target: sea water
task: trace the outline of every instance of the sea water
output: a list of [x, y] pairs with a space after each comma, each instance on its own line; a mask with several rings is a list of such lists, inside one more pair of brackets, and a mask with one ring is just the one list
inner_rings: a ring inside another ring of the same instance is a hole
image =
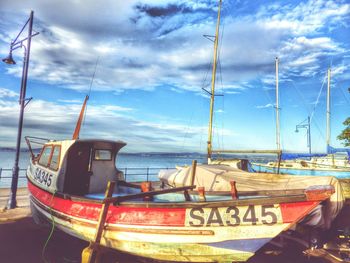
[[[205, 154], [195, 153], [119, 153], [116, 160], [116, 167], [123, 172], [127, 181], [134, 181], [157, 180], [159, 170], [164, 169], [173, 169], [177, 166], [191, 165], [192, 161], [196, 159], [198, 163], [206, 163], [207, 159]], [[10, 187], [11, 183], [12, 169], [15, 159], [15, 151], [10, 151], [0, 150], [0, 188]], [[19, 168], [20, 168], [19, 175], [19, 187], [27, 186], [26, 185], [25, 171], [29, 164], [30, 154], [28, 151], [20, 151]], [[232, 155], [226, 157], [237, 158], [246, 158], [252, 161], [265, 162], [272, 160], [276, 157], [261, 156], [257, 155]]]
[[[206, 163], [206, 157], [204, 154], [192, 153], [178, 153], [174, 154], [168, 153], [147, 153], [125, 154], [122, 153], [117, 155], [116, 165], [126, 176], [127, 180], [132, 181], [139, 179], [144, 180], [148, 179], [151, 180], [155, 180], [160, 169], [171, 169], [177, 167], [175, 166], [190, 165], [194, 159], [199, 163]], [[14, 166], [15, 156], [15, 151], [0, 151], [0, 167], [1, 171], [0, 178], [0, 188], [10, 187], [11, 183], [12, 167]], [[19, 166], [20, 170], [19, 175], [19, 187], [26, 186], [25, 171], [28, 166], [30, 157], [30, 153], [26, 151], [20, 152]]]

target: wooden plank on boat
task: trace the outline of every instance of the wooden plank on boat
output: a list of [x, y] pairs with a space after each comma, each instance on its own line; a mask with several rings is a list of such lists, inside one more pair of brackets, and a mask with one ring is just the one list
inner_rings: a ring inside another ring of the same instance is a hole
[[[217, 207], [219, 204], [225, 206], [234, 206], [241, 205], [245, 206], [254, 205], [269, 205], [279, 203], [284, 203], [303, 202], [307, 201], [306, 194], [300, 194], [298, 195], [281, 196], [267, 197], [258, 197], [242, 199], [232, 200], [233, 199], [227, 200], [214, 201], [200, 202], [196, 201], [186, 202], [169, 202], [164, 203], [160, 202], [153, 202], [151, 207], [157, 207], [162, 208], [166, 207], [168, 208], [191, 207]], [[122, 205], [126, 207], [148, 207], [150, 203], [146, 202], [123, 202]]]
[[[264, 196], [271, 197], [275, 196], [292, 195], [297, 195], [304, 194], [305, 190], [306, 189], [287, 189], [283, 190], [258, 190], [238, 191], [238, 196], [242, 197], [245, 196]], [[209, 191], [211, 192], [207, 193], [208, 196], [212, 195], [221, 196], [226, 196], [231, 194], [231, 192], [229, 191]], [[196, 194], [199, 192], [195, 191], [189, 191], [190, 194]]]
[[140, 184], [136, 183], [127, 182], [122, 180], [118, 181], [117, 180], [117, 185], [122, 186], [130, 187], [131, 188], [140, 189]]
[[[103, 230], [105, 223], [110, 202], [104, 202], [101, 210], [97, 227], [94, 240], [93, 242], [90, 242], [89, 246], [83, 250], [82, 255], [82, 263], [92, 263], [96, 261], [98, 254], [97, 256], [98, 251], [98, 247], [101, 240]], [[109, 198], [112, 196], [115, 184], [115, 182], [113, 181], [109, 181], [107, 187], [105, 194], [105, 199]]]
[[170, 188], [168, 189], [157, 190], [146, 192], [140, 193], [127, 195], [123, 196], [112, 197], [106, 198], [103, 201], [103, 203], [117, 203], [130, 200], [151, 196], [169, 193], [178, 192], [194, 189], [197, 186], [185, 186], [183, 187]]

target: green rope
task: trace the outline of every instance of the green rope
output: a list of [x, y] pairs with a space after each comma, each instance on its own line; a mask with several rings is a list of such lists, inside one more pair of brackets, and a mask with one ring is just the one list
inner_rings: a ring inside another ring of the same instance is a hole
[[49, 207], [50, 211], [51, 218], [52, 222], [52, 225], [50, 233], [46, 241], [42, 251], [42, 258], [45, 263], [48, 263], [48, 261], [46, 261], [45, 254], [47, 246], [53, 234], [55, 227], [55, 222], [52, 211], [52, 205], [54, 197], [56, 193], [56, 190], [53, 194], [51, 199], [51, 203]]

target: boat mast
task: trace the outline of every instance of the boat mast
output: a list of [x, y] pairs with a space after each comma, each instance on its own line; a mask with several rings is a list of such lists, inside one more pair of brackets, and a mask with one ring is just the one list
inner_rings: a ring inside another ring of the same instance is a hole
[[331, 72], [331, 68], [329, 68], [328, 71], [328, 77], [327, 94], [327, 102], [326, 119], [326, 136], [327, 152], [327, 154], [330, 146], [330, 113], [330, 90]]
[[217, 57], [217, 51], [218, 45], [219, 31], [220, 19], [220, 15], [222, 0], [220, 0], [219, 3], [217, 21], [215, 38], [214, 43], [214, 51], [213, 66], [212, 70], [211, 91], [210, 106], [209, 125], [208, 132], [207, 151], [208, 163], [210, 163], [212, 151], [212, 136], [213, 116], [214, 101], [215, 93], [215, 83], [216, 77]]
[[277, 150], [280, 151], [280, 126], [279, 109], [279, 82], [278, 75], [279, 71], [278, 67], [279, 65], [279, 61], [278, 57], [275, 58], [276, 76], [276, 140]]
[[85, 110], [87, 101], [90, 98], [88, 97], [90, 96], [86, 95], [81, 111], [77, 122], [76, 127], [73, 134], [72, 140], [76, 140], [79, 139], [79, 135], [82, 122], [84, 115]]

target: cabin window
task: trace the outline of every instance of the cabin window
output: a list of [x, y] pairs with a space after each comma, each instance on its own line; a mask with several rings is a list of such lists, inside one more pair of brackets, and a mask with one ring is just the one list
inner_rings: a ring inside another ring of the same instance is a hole
[[45, 167], [48, 166], [49, 161], [52, 149], [52, 146], [45, 146], [42, 152], [39, 160], [39, 164], [45, 166]]
[[50, 163], [49, 168], [53, 170], [58, 170], [59, 161], [60, 151], [60, 146], [54, 146], [54, 147]]
[[101, 160], [105, 161], [109, 160], [108, 161], [112, 160], [112, 154], [111, 150], [106, 150], [96, 149], [94, 152], [94, 160]]

